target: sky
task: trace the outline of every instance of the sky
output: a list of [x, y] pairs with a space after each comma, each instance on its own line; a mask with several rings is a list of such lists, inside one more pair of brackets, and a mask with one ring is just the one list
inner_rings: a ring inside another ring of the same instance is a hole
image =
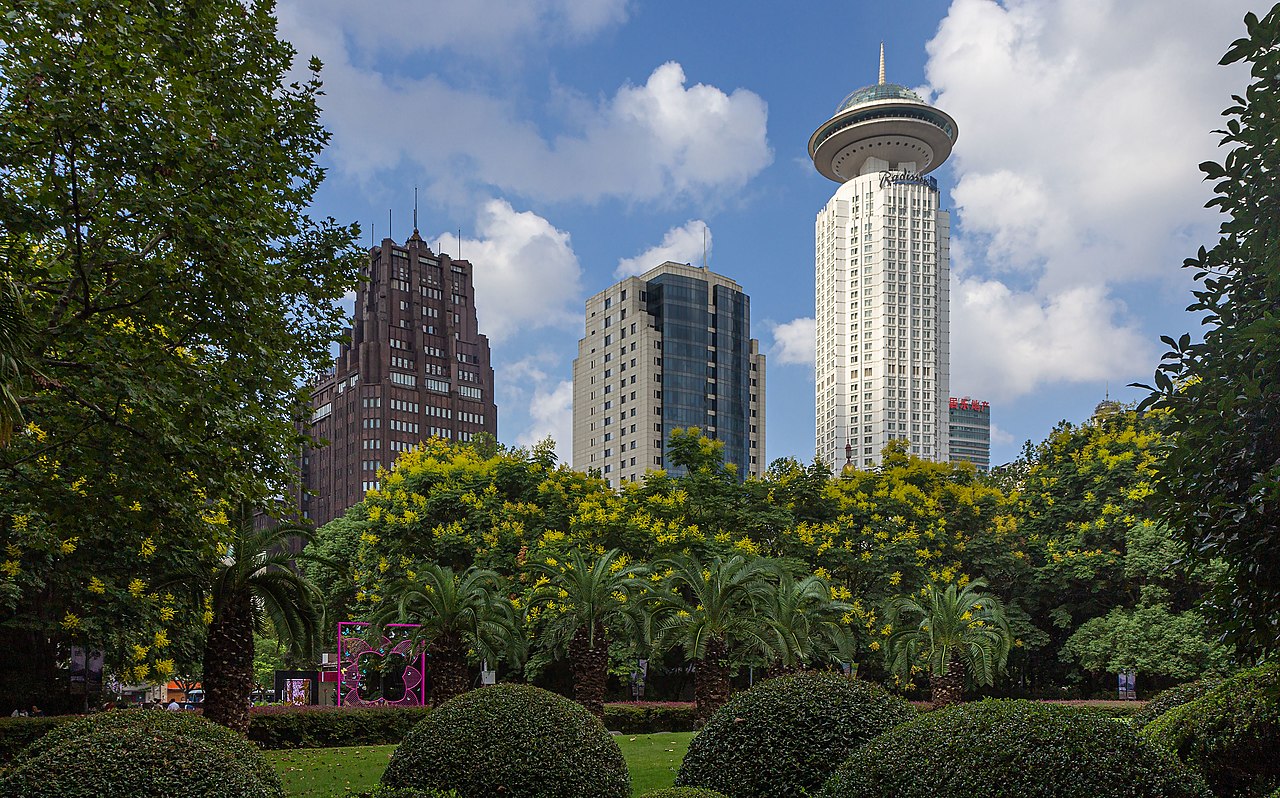
[[876, 81], [879, 44], [885, 44], [888, 80], [914, 88], [957, 121], [959, 135], [953, 155], [937, 170], [943, 207], [952, 211], [951, 393], [991, 402], [993, 465], [1016, 459], [1024, 441], [1041, 441], [1061, 419], [1081, 423], [1105, 395], [1128, 402], [1141, 396], [1129, 383], [1149, 381], [1163, 351], [1159, 336], [1195, 332], [1199, 320], [1184, 312], [1192, 285], [1181, 261], [1215, 240], [1220, 217], [1203, 207], [1212, 195], [1196, 165], [1217, 158], [1221, 112], [1248, 83], [1247, 69], [1216, 65], [1233, 40], [1244, 35], [1243, 16], [1270, 4], [1241, 0], [818, 0], [802, 3], [649, 0], [279, 0], [280, 34], [298, 49], [301, 65], [314, 54], [325, 63], [322, 120], [333, 137], [321, 160], [328, 173], [311, 213], [360, 223], [367, 241], [390, 235], [403, 242], [411, 234], [414, 188], [418, 189], [418, 227], [434, 248], [473, 262], [480, 327], [490, 337], [502, 443], [527, 446], [551, 435], [562, 461], [571, 459], [572, 368], [587, 296], [668, 260], [702, 264], [705, 238], [710, 269], [736, 280], [751, 298], [752, 334], [768, 357], [766, 458], [813, 459], [813, 220], [838, 186], [817, 174], [806, 152], [808, 138], [849, 92]]

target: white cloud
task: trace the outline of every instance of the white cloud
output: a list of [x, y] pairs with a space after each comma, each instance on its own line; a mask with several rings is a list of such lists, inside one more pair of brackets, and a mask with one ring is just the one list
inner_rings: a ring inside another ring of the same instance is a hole
[[529, 407], [530, 426], [517, 436], [516, 443], [521, 446], [529, 447], [549, 437], [555, 441], [557, 458], [562, 462], [570, 463], [572, 448], [572, 415], [573, 393], [572, 380], [563, 380], [550, 385], [542, 384], [534, 389]]
[[[464, 89], [450, 82], [451, 75], [387, 66], [388, 42], [429, 49], [444, 33], [417, 43], [413, 13], [399, 18], [383, 10], [373, 15], [384, 22], [375, 24], [336, 0], [324, 0], [319, 14], [311, 4], [292, 0], [277, 9], [283, 35], [292, 41], [304, 58], [314, 53], [324, 61], [323, 121], [334, 137], [326, 153], [340, 172], [371, 182], [381, 172], [411, 165], [428, 180], [427, 195], [448, 196], [476, 185], [537, 199], [595, 201], [607, 198], [652, 202], [687, 196], [717, 195], [737, 190], [773, 160], [766, 136], [767, 106], [757, 94], [741, 88], [728, 92], [703, 84], [689, 85], [682, 66], [672, 61], [658, 66], [642, 85], [624, 84], [611, 97], [587, 99], [562, 86], [552, 88], [558, 102], [547, 105], [546, 112], [564, 117], [549, 122], [524, 115], [528, 98], [507, 96], [512, 89], [485, 89], [486, 81], [468, 73]], [[586, 36], [626, 17], [622, 0], [544, 1], [510, 4], [512, 15], [534, 14], [533, 33], [555, 24], [574, 36]], [[483, 36], [537, 38], [524, 23], [515, 24], [491, 2], [472, 9], [471, 3], [432, 3], [457, 9], [443, 15], [445, 27]], [[504, 52], [501, 45], [464, 47], [466, 51]], [[539, 124], [561, 131], [545, 136]], [[487, 19], [500, 29], [488, 32]]]
[[285, 0], [279, 5], [281, 18], [289, 22], [285, 34], [291, 33], [301, 15], [309, 26], [343, 31], [357, 55], [363, 60], [375, 53], [406, 55], [435, 51], [464, 52], [468, 59], [510, 59], [513, 48], [543, 46], [552, 42], [583, 40], [625, 21], [627, 14], [627, 0], [423, 0], [386, 0], [354, 6], [348, 0]]
[[1015, 443], [1015, 437], [1011, 434], [993, 422], [990, 426], [990, 432], [991, 444], [994, 446], [1006, 446]]
[[954, 0], [929, 48], [926, 72], [935, 103], [956, 118], [960, 134], [951, 162], [957, 181], [952, 195], [959, 219], [953, 244], [953, 378], [982, 379], [982, 391], [1011, 398], [1059, 381], [1091, 381], [1149, 371], [1151, 349], [1111, 290], [1119, 284], [1172, 282], [1181, 279], [1177, 265], [1202, 242], [1212, 239], [1218, 218], [1202, 207], [1209, 193], [1196, 164], [1220, 156], [1211, 130], [1220, 124], [1219, 112], [1243, 86], [1243, 72], [1214, 66], [1240, 31], [1249, 0], [1007, 0]]
[[1146, 335], [1123, 319], [1124, 305], [1108, 297], [1101, 286], [1081, 286], [1057, 292], [1046, 301], [1032, 293], [1014, 291], [1000, 281], [968, 278], [958, 280], [951, 296], [951, 341], [951, 381], [954, 393], [958, 390], [1006, 400], [1031, 392], [1038, 385], [1060, 381], [1102, 383], [1110, 377], [1145, 373], [1153, 362], [1154, 348]]
[[[502, 341], [521, 331], [542, 327], [568, 327], [582, 320], [574, 307], [579, 300], [581, 267], [570, 243], [570, 236], [533, 212], [517, 212], [505, 200], [489, 200], [482, 208], [477, 219], [478, 239], [463, 238], [460, 244], [462, 257], [472, 262], [480, 329], [494, 342]], [[445, 233], [432, 240], [456, 240], [453, 234]]]
[[712, 235], [705, 222], [699, 219], [687, 221], [685, 225], [669, 229], [665, 234], [661, 243], [646, 250], [637, 256], [620, 260], [615, 272], [616, 278], [639, 275], [667, 261], [682, 263], [701, 264], [704, 251], [704, 232], [705, 234], [705, 251], [709, 257], [712, 244]]
[[775, 343], [768, 353], [773, 362], [780, 365], [805, 365], [812, 369], [815, 362], [816, 343], [815, 318], [805, 317], [782, 324], [774, 325], [772, 331]]

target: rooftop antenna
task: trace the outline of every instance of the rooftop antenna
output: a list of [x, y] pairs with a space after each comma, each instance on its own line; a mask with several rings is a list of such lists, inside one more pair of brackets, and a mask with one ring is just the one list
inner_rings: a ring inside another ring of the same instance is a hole
[[393, 209], [389, 208], [388, 213], [388, 232], [389, 236], [393, 236], [392, 210]]
[[702, 236], [703, 252], [703, 269], [707, 270], [708, 266], [707, 259], [707, 227], [704, 221], [703, 224]]
[[885, 85], [885, 63], [884, 44], [882, 41], [880, 45], [879, 68], [879, 76], [878, 81], [879, 85]]
[[457, 235], [457, 259], [461, 260], [461, 230], [462, 229], [458, 228]]
[[418, 222], [417, 218], [418, 206], [418, 188], [415, 184], [414, 191], [413, 227], [414, 234], [417, 234], [418, 230]]

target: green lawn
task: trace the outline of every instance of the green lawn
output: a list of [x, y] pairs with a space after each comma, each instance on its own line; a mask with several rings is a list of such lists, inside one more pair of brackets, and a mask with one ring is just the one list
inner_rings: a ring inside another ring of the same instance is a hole
[[[395, 747], [388, 745], [317, 749], [299, 749], [264, 752], [282, 776], [287, 794], [293, 798], [330, 798], [357, 794], [376, 785]], [[671, 785], [692, 737], [693, 733], [657, 733], [645, 735], [625, 735], [615, 737], [627, 761], [633, 784], [633, 794], [637, 796], [647, 791]]]

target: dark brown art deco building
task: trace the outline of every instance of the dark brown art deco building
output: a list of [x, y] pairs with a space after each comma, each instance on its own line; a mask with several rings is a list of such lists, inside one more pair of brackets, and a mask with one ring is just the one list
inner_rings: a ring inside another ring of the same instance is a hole
[[302, 463], [302, 515], [319, 527], [362, 500], [367, 491], [376, 487], [378, 468], [390, 468], [400, 453], [433, 436], [463, 442], [484, 431], [496, 436], [497, 420], [489, 342], [478, 330], [472, 263], [432, 252], [416, 230], [403, 247], [389, 238], [371, 249], [357, 297], [350, 343], [343, 343], [333, 369], [318, 376], [313, 387], [311, 437], [329, 444], [305, 451]]

